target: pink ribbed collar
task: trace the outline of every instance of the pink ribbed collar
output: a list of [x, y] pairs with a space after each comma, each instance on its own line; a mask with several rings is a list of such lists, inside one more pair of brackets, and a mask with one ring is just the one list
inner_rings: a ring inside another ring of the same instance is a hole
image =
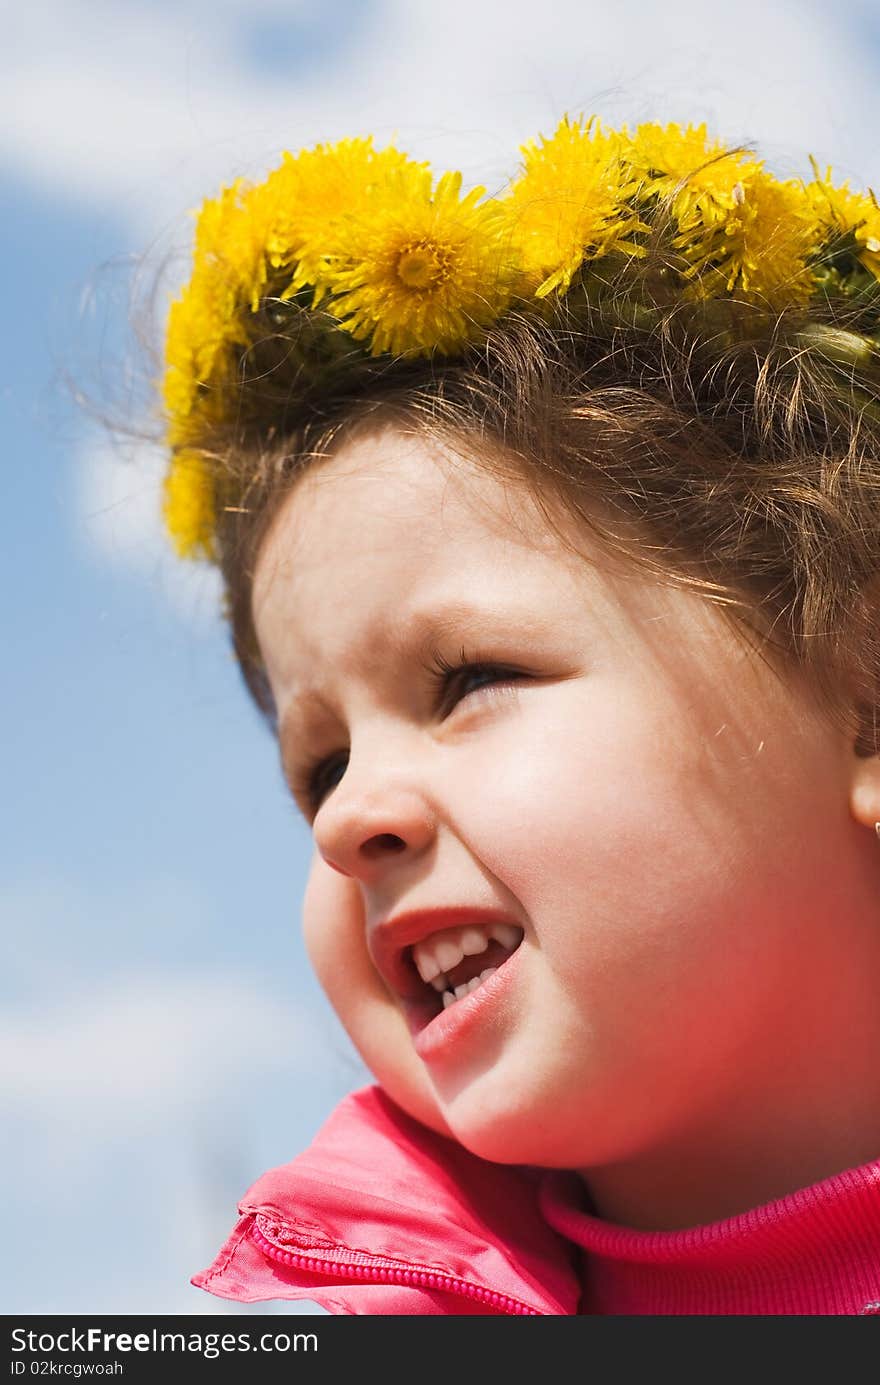
[[584, 1250], [582, 1314], [717, 1314], [880, 1314], [880, 1158], [733, 1218], [684, 1230], [661, 1232], [631, 1230], [599, 1219], [586, 1210], [590, 1204], [582, 1180], [571, 1172], [553, 1171], [545, 1175], [540, 1186], [540, 1206], [547, 1223]]

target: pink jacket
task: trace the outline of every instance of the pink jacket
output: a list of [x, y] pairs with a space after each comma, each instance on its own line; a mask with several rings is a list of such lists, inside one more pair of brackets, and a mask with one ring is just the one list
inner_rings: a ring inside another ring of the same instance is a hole
[[239, 1204], [240, 1220], [212, 1264], [191, 1282], [219, 1296], [249, 1302], [268, 1299], [308, 1299], [336, 1314], [452, 1314], [577, 1315], [581, 1290], [577, 1247], [550, 1227], [538, 1209], [538, 1184], [544, 1171], [487, 1162], [410, 1118], [373, 1084], [347, 1095], [333, 1112], [310, 1147], [291, 1162], [259, 1177]]
[[880, 1158], [723, 1221], [678, 1231], [635, 1231], [594, 1217], [584, 1183], [571, 1171], [490, 1164], [410, 1118], [376, 1085], [344, 1097], [304, 1154], [259, 1178], [240, 1204], [240, 1220], [212, 1265], [191, 1282], [220, 1296], [245, 1301], [304, 1298], [336, 1314], [556, 1315], [635, 1314], [880, 1314]]

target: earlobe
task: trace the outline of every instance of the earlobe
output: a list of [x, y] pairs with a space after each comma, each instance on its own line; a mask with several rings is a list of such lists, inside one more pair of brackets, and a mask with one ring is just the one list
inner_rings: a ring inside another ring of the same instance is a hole
[[853, 755], [850, 786], [850, 806], [853, 817], [866, 827], [875, 829], [880, 837], [880, 829], [877, 825], [880, 821], [880, 754], [862, 758]]

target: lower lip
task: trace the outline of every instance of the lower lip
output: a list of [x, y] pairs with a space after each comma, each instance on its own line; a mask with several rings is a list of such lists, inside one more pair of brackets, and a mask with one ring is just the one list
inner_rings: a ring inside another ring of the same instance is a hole
[[425, 1003], [415, 1002], [406, 1007], [406, 1015], [417, 1054], [426, 1064], [445, 1054], [450, 1048], [478, 1029], [496, 1001], [505, 995], [515, 980], [518, 968], [517, 961], [524, 949], [522, 943], [513, 954], [503, 963], [476, 989], [427, 1020]]

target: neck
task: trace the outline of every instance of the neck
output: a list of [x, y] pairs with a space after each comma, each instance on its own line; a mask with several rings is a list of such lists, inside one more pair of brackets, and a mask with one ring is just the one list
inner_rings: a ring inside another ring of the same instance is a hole
[[880, 1120], [874, 1119], [873, 1129], [860, 1127], [857, 1122], [834, 1129], [807, 1121], [799, 1137], [794, 1127], [789, 1127], [790, 1144], [779, 1145], [731, 1130], [729, 1140], [703, 1145], [700, 1153], [683, 1157], [678, 1147], [654, 1152], [650, 1161], [635, 1161], [598, 1170], [579, 1171], [587, 1186], [596, 1217], [636, 1230], [676, 1231], [723, 1221], [811, 1186], [837, 1174], [880, 1159]]

